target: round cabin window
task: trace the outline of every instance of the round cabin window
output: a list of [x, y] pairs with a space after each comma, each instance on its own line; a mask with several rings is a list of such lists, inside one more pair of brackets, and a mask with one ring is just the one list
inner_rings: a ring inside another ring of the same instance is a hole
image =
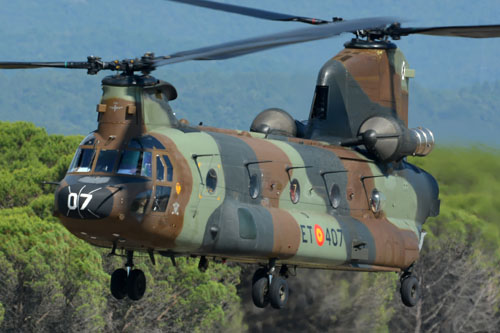
[[217, 174], [215, 170], [214, 169], [210, 169], [207, 173], [206, 180], [206, 184], [207, 190], [210, 194], [211, 193], [215, 192], [217, 184]]
[[258, 174], [257, 173], [253, 173], [250, 177], [249, 184], [249, 194], [252, 199], [256, 199], [259, 196], [260, 192], [260, 178]]
[[331, 204], [334, 209], [335, 207], [335, 209], [339, 207], [341, 200], [341, 193], [340, 188], [338, 184], [333, 184], [330, 189], [330, 194], [329, 192]]
[[373, 212], [373, 213], [377, 213], [381, 211], [383, 208], [384, 199], [385, 199], [383, 194], [375, 188], [372, 191], [370, 199], [370, 207]]
[[299, 183], [297, 179], [293, 179], [290, 185], [290, 196], [292, 203], [296, 204], [297, 203], [299, 202], [300, 198], [300, 187]]

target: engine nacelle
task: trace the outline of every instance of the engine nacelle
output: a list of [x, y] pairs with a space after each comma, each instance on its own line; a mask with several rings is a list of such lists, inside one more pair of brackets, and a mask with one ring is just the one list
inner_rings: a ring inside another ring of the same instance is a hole
[[252, 123], [250, 130], [256, 132], [267, 134], [281, 135], [286, 136], [295, 137], [297, 133], [297, 128], [295, 120], [285, 111], [281, 109], [277, 108], [271, 108], [265, 110], [258, 114]]
[[388, 162], [397, 161], [404, 157], [409, 155], [418, 156], [426, 156], [432, 151], [435, 142], [433, 133], [429, 129], [423, 128], [417, 128], [409, 129], [396, 119], [391, 117], [374, 116], [368, 119], [362, 124], [358, 132], [359, 136], [362, 138], [362, 142], [368, 150], [376, 156], [381, 162]]

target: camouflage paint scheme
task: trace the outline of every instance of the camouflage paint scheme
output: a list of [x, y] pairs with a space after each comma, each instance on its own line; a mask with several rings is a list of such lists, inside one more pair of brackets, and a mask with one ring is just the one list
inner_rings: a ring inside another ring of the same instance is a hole
[[[97, 246], [159, 252], [163, 254], [212, 256], [240, 262], [266, 263], [274, 257], [279, 263], [314, 268], [374, 271], [398, 271], [406, 269], [418, 258], [422, 226], [429, 215], [436, 215], [439, 204], [437, 183], [431, 175], [403, 160], [391, 163], [378, 163], [361, 149], [346, 148], [333, 143], [328, 137], [343, 136], [334, 131], [344, 131], [346, 136], [355, 135], [362, 121], [374, 114], [392, 115], [407, 125], [408, 93], [408, 75], [404, 57], [399, 50], [387, 50], [347, 48], [325, 64], [318, 78], [318, 85], [335, 80], [345, 80], [329, 91], [333, 102], [344, 106], [335, 108], [340, 125], [335, 125], [329, 117], [323, 123], [316, 119], [310, 119], [307, 138], [291, 137], [205, 127], [191, 127], [176, 120], [167, 102], [173, 98], [170, 86], [163, 82], [154, 83], [103, 81], [103, 97], [98, 107], [99, 125], [91, 145], [81, 147], [94, 148], [99, 155], [106, 150], [124, 150], [133, 138], [151, 136], [161, 144], [146, 150], [153, 156], [150, 176], [116, 174], [116, 161], [113, 172], [69, 172], [56, 191], [56, 213], [64, 224], [73, 234]], [[165, 212], [154, 211], [156, 193], [160, 187], [170, 187], [170, 197]], [[173, 165], [173, 179], [157, 175], [157, 156], [167, 156]], [[382, 195], [383, 208], [377, 212], [371, 209], [370, 197], [376, 188]], [[134, 199], [142, 193], [150, 193], [150, 199], [141, 203], [145, 206], [133, 212]], [[291, 190], [298, 182], [300, 189], [298, 202], [293, 204]], [[354, 117], [348, 111], [357, 103], [365, 103], [359, 114]], [[207, 176], [210, 170], [216, 174], [216, 186], [212, 191]], [[251, 180], [253, 174], [259, 189], [255, 199]], [[98, 156], [92, 162], [92, 171], [96, 167]], [[331, 195], [333, 186], [338, 191]]]

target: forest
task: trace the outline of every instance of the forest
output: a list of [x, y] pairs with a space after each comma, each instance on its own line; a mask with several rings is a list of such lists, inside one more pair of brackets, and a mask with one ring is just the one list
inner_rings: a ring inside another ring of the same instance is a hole
[[387, 332], [487, 332], [497, 330], [500, 324], [500, 272], [498, 268], [500, 257], [500, 196], [500, 150], [486, 146], [438, 146], [428, 157], [409, 160], [433, 174], [440, 184], [441, 214], [424, 225], [427, 235], [416, 271], [422, 285], [422, 298], [415, 308], [405, 308], [400, 301], [397, 275], [392, 273], [358, 273], [297, 269], [297, 277], [290, 277], [291, 296], [286, 310], [256, 309], [250, 299], [250, 279], [254, 268], [245, 265], [213, 263], [204, 274], [197, 269], [198, 259], [180, 259], [175, 267], [166, 258], [157, 258], [156, 266], [152, 266], [147, 257], [137, 259], [137, 264], [146, 274], [148, 282], [145, 298], [136, 302], [127, 300], [117, 301], [109, 294], [109, 280], [111, 271], [122, 263], [122, 257], [108, 257], [109, 250], [95, 248], [71, 235], [52, 215], [54, 187], [42, 181], [58, 181], [63, 177], [81, 136], [48, 135], [46, 130], [27, 122], [0, 122], [0, 311], [0, 330], [7, 332], [80, 332], [132, 332], [139, 331], [162, 332], [242, 331], [257, 332], [273, 331]]

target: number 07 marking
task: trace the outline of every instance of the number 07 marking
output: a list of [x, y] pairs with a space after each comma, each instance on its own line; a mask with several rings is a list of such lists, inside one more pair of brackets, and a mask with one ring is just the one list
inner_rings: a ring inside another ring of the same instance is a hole
[[[101, 188], [96, 189], [87, 194], [88, 193], [81, 193], [85, 186], [83, 186], [78, 194], [75, 192], [71, 192], [71, 189], [69, 185], [68, 188], [69, 193], [68, 197], [67, 204], [69, 210], [84, 210], [87, 208], [93, 197], [92, 193], [93, 193], [101, 189]], [[85, 199], [79, 208], [80, 198], [81, 198]]]

